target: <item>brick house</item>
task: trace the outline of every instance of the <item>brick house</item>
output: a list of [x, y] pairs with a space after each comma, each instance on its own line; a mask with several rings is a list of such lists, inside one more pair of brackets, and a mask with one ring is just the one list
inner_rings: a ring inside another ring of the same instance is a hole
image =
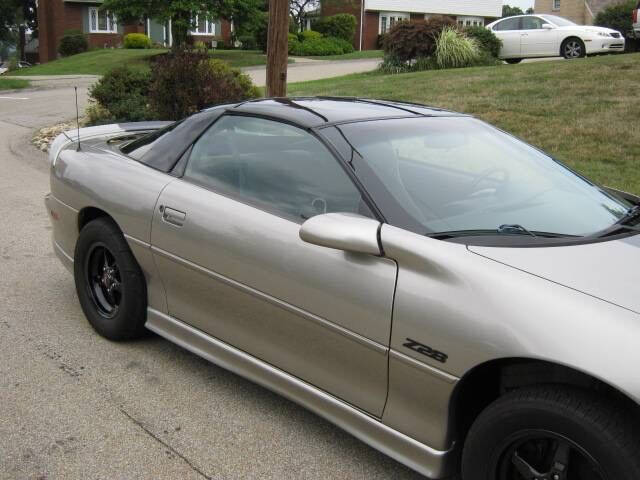
[[[168, 46], [172, 46], [171, 29], [171, 22], [163, 22], [148, 18], [132, 24], [121, 25], [111, 13], [99, 9], [102, 0], [38, 0], [39, 53], [39, 62], [44, 63], [58, 58], [58, 48], [60, 40], [66, 30], [81, 30], [86, 36], [90, 47], [107, 48], [116, 47], [122, 44], [123, 36], [129, 33], [145, 33], [150, 37], [153, 43]], [[196, 18], [196, 27], [190, 34], [197, 40], [208, 42], [221, 39], [226, 42], [230, 41], [232, 28], [231, 24], [225, 20], [203, 19]]]
[[354, 48], [358, 50], [368, 50], [378, 48], [378, 41], [379, 35], [383, 34], [396, 22], [405, 20], [424, 19], [434, 15], [445, 15], [453, 17], [462, 25], [468, 26], [475, 25], [484, 25], [502, 16], [502, 0], [321, 0], [321, 12], [323, 17], [340, 13], [349, 13], [354, 15], [357, 21]]
[[609, 6], [621, 2], [621, 0], [535, 0], [534, 12], [538, 14], [551, 14], [560, 16], [582, 25], [592, 25], [595, 17], [600, 11]]

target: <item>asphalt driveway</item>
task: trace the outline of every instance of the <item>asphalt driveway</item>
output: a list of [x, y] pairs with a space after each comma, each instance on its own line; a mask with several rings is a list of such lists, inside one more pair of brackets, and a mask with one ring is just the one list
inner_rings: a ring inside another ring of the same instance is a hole
[[[45, 155], [28, 144], [35, 128], [72, 118], [75, 113], [72, 84], [79, 80], [71, 79], [54, 88], [1, 93], [0, 98], [0, 202], [3, 219], [0, 229], [0, 479], [379, 479], [416, 479], [421, 477], [302, 408], [254, 384], [213, 365], [154, 335], [137, 342], [112, 343], [95, 334], [83, 317], [76, 298], [73, 280], [51, 252], [49, 221], [43, 207], [43, 197], [48, 191], [48, 169]], [[86, 84], [80, 88], [81, 105], [86, 104]]]

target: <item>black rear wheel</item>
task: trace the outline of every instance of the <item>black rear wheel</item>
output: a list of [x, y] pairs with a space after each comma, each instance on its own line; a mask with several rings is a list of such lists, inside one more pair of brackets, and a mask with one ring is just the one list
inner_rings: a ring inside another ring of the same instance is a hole
[[103, 336], [112, 340], [123, 340], [137, 337], [145, 332], [146, 311], [147, 303], [146, 282], [144, 276], [119, 228], [108, 218], [102, 217], [88, 223], [81, 231], [76, 244], [74, 259], [74, 273], [76, 289], [83, 312], [94, 329]]
[[510, 58], [504, 60], [509, 64], [517, 64], [521, 62], [523, 60], [520, 58]]
[[462, 479], [467, 480], [636, 480], [640, 478], [640, 445], [635, 417], [614, 402], [607, 401], [588, 391], [559, 386], [521, 389], [502, 396], [482, 412], [472, 426], [464, 446], [462, 462]]

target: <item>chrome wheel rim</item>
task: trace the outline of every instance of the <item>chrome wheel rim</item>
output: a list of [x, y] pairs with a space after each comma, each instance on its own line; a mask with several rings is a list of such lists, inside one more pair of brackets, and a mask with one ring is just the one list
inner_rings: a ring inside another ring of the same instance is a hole
[[565, 56], [569, 58], [579, 58], [582, 54], [582, 47], [579, 42], [575, 41], [569, 41], [565, 46]]
[[85, 271], [85, 281], [90, 296], [98, 313], [105, 318], [113, 318], [118, 312], [123, 297], [122, 290], [122, 277], [114, 256], [108, 248], [103, 243], [97, 243], [92, 246], [86, 258]]
[[607, 480], [599, 463], [582, 447], [566, 437], [549, 431], [539, 430], [525, 430], [517, 433], [509, 437], [503, 444], [503, 448], [498, 449], [498, 454], [494, 460], [494, 472], [491, 478], [498, 480]]

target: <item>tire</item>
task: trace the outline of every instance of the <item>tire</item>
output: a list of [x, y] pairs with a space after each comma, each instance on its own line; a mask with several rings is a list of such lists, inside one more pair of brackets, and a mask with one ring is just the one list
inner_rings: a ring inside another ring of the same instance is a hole
[[[589, 391], [554, 385], [522, 389], [506, 394], [487, 407], [478, 417], [471, 428], [464, 445], [462, 457], [462, 479], [467, 480], [516, 480], [537, 478], [555, 480], [558, 473], [558, 480], [640, 480], [640, 451], [635, 421], [628, 411], [613, 402], [604, 399]], [[528, 471], [528, 476], [517, 471], [516, 462], [523, 471]], [[598, 477], [590, 467], [601, 471]], [[564, 473], [560, 473], [562, 465], [566, 466]], [[566, 457], [567, 450], [571, 452], [570, 457]], [[535, 468], [534, 474], [527, 466]]]
[[586, 49], [585, 45], [583, 41], [576, 37], [570, 37], [572, 38], [565, 39], [562, 44], [561, 47], [560, 55], [566, 59], [571, 59], [582, 58], [586, 56]]
[[520, 58], [509, 58], [504, 60], [509, 64], [517, 64], [521, 62], [523, 60]]
[[144, 324], [146, 320], [147, 299], [146, 280], [122, 233], [111, 219], [103, 217], [90, 222], [81, 230], [74, 253], [74, 275], [77, 294], [83, 311], [88, 321], [99, 334], [108, 339], [116, 341], [137, 338], [145, 333]]

